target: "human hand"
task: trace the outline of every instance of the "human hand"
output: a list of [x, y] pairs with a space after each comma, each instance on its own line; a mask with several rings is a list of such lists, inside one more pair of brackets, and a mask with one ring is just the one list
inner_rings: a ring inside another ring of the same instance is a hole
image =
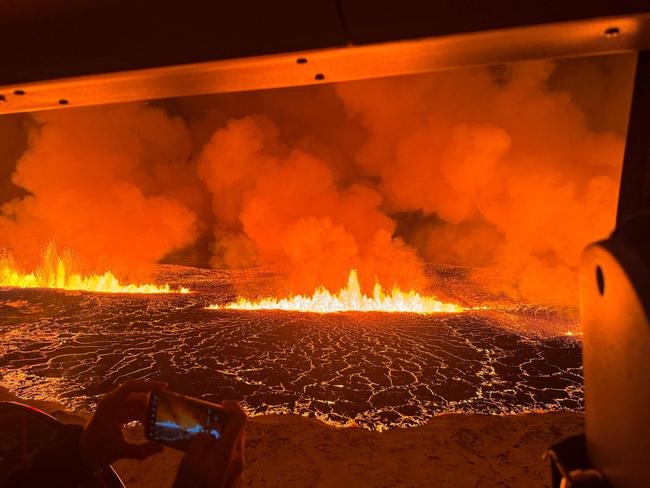
[[241, 486], [241, 478], [244, 466], [244, 426], [246, 422], [246, 415], [237, 401], [224, 401], [223, 405], [230, 413], [221, 439], [216, 439], [207, 433], [200, 433], [195, 436], [181, 461], [173, 488], [229, 488]]
[[164, 449], [162, 445], [152, 442], [133, 444], [126, 441], [122, 429], [125, 424], [134, 420], [144, 422], [147, 413], [148, 399], [147, 394], [151, 391], [159, 391], [167, 387], [166, 383], [142, 380], [129, 380], [111, 392], [107, 394], [99, 401], [96, 411], [85, 428], [80, 440], [80, 450], [82, 458], [89, 468], [97, 468], [108, 465], [121, 458], [143, 459]]

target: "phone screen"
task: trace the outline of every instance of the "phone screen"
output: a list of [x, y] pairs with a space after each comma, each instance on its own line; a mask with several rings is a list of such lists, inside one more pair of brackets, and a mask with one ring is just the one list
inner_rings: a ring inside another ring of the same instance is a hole
[[221, 437], [227, 418], [227, 411], [219, 405], [165, 391], [150, 393], [146, 433], [150, 439], [183, 451], [187, 450], [193, 437], [200, 432], [208, 433], [217, 439]]

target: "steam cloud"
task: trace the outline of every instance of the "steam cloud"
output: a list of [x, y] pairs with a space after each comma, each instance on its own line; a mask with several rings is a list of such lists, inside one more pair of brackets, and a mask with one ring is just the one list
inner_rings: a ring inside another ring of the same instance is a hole
[[0, 153], [0, 175], [13, 171], [13, 186], [0, 186], [0, 201], [5, 200], [0, 217], [0, 243], [27, 267], [32, 267], [49, 241], [74, 250], [83, 268], [131, 275], [204, 237], [210, 236], [213, 267], [241, 267], [280, 262], [289, 272], [288, 286], [292, 292], [308, 292], [320, 284], [336, 289], [344, 284], [350, 267], [358, 268], [362, 283], [425, 289], [424, 261], [497, 269], [504, 276], [502, 292], [524, 300], [569, 303], [575, 302], [575, 269], [584, 244], [606, 236], [613, 227], [631, 84], [632, 60], [626, 56], [558, 63], [540, 62], [285, 90], [193, 98], [144, 104], [65, 110], [6, 120], [0, 128], [0, 140], [28, 133], [27, 150], [18, 158], [16, 148]]

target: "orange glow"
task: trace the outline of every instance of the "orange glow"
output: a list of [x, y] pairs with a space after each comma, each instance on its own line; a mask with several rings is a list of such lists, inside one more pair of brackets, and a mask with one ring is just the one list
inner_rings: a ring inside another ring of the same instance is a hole
[[396, 287], [391, 290], [390, 294], [386, 294], [380, 284], [376, 283], [371, 297], [361, 293], [361, 289], [356, 270], [350, 270], [347, 286], [334, 294], [322, 286], [317, 289], [311, 297], [298, 295], [280, 299], [272, 298], [264, 298], [258, 301], [252, 301], [239, 297], [236, 302], [230, 303], [223, 306], [211, 305], [206, 308], [211, 309], [260, 310], [278, 310], [323, 313], [328, 313], [352, 311], [371, 312], [399, 312], [427, 314], [434, 313], [455, 313], [467, 310], [460, 305], [442, 302], [431, 296], [422, 296], [414, 291], [405, 292]]
[[67, 259], [58, 255], [52, 245], [45, 252], [42, 265], [35, 272], [29, 273], [20, 272], [10, 257], [0, 257], [0, 287], [35, 288], [47, 288], [107, 293], [155, 294], [168, 293], [189, 293], [189, 289], [182, 287], [176, 290], [171, 289], [169, 285], [141, 284], [123, 284], [109, 271], [102, 274], [81, 275], [70, 271], [70, 264], [66, 265]]

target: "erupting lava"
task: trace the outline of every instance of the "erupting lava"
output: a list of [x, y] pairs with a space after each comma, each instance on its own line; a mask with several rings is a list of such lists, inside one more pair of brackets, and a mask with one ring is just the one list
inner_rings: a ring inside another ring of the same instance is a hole
[[348, 279], [348, 285], [334, 294], [323, 287], [318, 288], [311, 297], [299, 295], [281, 299], [271, 298], [264, 298], [255, 302], [239, 297], [236, 302], [230, 303], [223, 306], [211, 305], [206, 308], [211, 309], [262, 310], [281, 310], [320, 313], [327, 313], [353, 311], [370, 312], [405, 312], [426, 314], [431, 313], [450, 313], [463, 312], [465, 308], [456, 304], [442, 302], [431, 296], [422, 296], [414, 291], [403, 292], [397, 287], [393, 288], [389, 294], [384, 293], [382, 286], [378, 283], [375, 284], [372, 297], [362, 294], [356, 270], [351, 270]]
[[107, 293], [157, 294], [170, 293], [189, 293], [189, 289], [182, 287], [176, 290], [171, 289], [169, 285], [141, 284], [123, 284], [109, 271], [101, 275], [96, 274], [85, 276], [71, 272], [66, 267], [65, 260], [57, 254], [49, 247], [44, 256], [43, 265], [34, 273], [24, 273], [18, 270], [10, 258], [0, 258], [0, 287], [37, 288], [48, 288]]

